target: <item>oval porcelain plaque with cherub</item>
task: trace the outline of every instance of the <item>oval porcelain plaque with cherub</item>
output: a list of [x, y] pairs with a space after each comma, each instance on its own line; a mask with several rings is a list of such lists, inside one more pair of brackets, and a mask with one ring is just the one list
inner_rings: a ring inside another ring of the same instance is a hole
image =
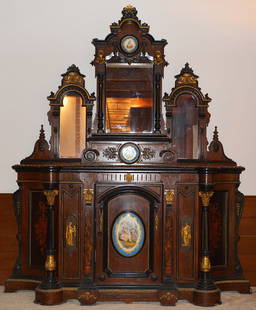
[[129, 212], [125, 212], [118, 216], [115, 221], [113, 226], [112, 233], [112, 238], [114, 246], [118, 253], [124, 256], [129, 257], [134, 256], [142, 249], [144, 242], [145, 236], [144, 227], [141, 220], [135, 213]]

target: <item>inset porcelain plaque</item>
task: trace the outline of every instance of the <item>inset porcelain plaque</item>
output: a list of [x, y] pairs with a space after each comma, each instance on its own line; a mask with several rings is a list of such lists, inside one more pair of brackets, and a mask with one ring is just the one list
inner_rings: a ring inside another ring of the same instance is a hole
[[137, 50], [138, 46], [138, 40], [133, 36], [125, 36], [121, 41], [121, 47], [124, 52], [129, 54], [133, 53]]
[[132, 143], [127, 143], [123, 145], [122, 146], [119, 151], [119, 154], [120, 160], [128, 164], [131, 164], [137, 161], [140, 155], [140, 151], [137, 145], [136, 145]]
[[141, 220], [135, 213], [129, 212], [125, 212], [118, 216], [114, 222], [112, 232], [112, 238], [114, 246], [117, 252], [122, 255], [127, 257], [131, 257], [136, 255], [142, 248], [144, 243], [145, 236], [144, 227]]

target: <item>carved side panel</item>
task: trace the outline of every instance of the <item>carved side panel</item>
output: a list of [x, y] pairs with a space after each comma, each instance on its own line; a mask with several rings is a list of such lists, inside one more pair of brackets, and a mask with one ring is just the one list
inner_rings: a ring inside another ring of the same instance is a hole
[[62, 270], [62, 276], [64, 280], [75, 280], [80, 279], [80, 219], [81, 199], [82, 195], [81, 190], [81, 184], [63, 184], [61, 187], [61, 200], [62, 220], [63, 226], [62, 231], [60, 234], [60, 242], [62, 246], [62, 264], [61, 262]]
[[196, 269], [195, 248], [194, 246], [195, 242], [195, 223], [194, 225], [195, 217], [195, 210], [197, 202], [197, 189], [196, 185], [186, 184], [178, 184], [177, 187], [177, 252], [177, 280], [184, 281], [195, 280], [196, 276]]
[[30, 190], [29, 195], [29, 229], [28, 234], [29, 232], [29, 264], [30, 268], [37, 269], [44, 269], [44, 265], [46, 256], [47, 236], [47, 232], [48, 214], [47, 204], [43, 190]]
[[227, 233], [228, 223], [227, 219], [228, 197], [228, 191], [215, 191], [210, 201], [210, 205], [208, 209], [209, 215], [209, 240], [210, 258], [212, 266], [227, 266]]

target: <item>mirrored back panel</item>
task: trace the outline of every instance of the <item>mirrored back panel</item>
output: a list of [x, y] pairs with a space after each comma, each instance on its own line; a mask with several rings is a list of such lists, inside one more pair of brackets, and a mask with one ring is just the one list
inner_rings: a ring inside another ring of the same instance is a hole
[[111, 133], [137, 133], [152, 132], [153, 126], [152, 122], [153, 118], [153, 65], [133, 64], [134, 65], [125, 64], [112, 64], [107, 66], [106, 75], [106, 132]]

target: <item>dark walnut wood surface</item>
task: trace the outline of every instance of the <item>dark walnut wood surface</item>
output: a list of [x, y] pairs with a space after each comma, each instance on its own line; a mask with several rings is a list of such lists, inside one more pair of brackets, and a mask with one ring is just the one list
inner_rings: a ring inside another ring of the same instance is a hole
[[[236, 290], [242, 293], [250, 293], [250, 283], [244, 276], [238, 253], [239, 227], [244, 205], [244, 196], [239, 192], [240, 174], [245, 169], [226, 156], [216, 128], [211, 143], [207, 142], [207, 128], [210, 118], [208, 107], [211, 100], [207, 94], [203, 94], [199, 86], [198, 77], [187, 63], [175, 77], [175, 84], [169, 93], [162, 94], [162, 80], [167, 62], [164, 55], [165, 40], [156, 40], [149, 34], [149, 26], [138, 19], [136, 9], [130, 5], [123, 9], [121, 19], [110, 26], [111, 33], [103, 40], [94, 39], [95, 55], [92, 63], [95, 67], [97, 91], [90, 94], [85, 87], [85, 77], [75, 65], [70, 66], [62, 78], [60, 87], [48, 97], [50, 108], [48, 115], [51, 131], [50, 142], [46, 141], [43, 126], [32, 154], [13, 167], [17, 174], [18, 190], [15, 194], [14, 208], [17, 222], [18, 256], [12, 273], [5, 283], [6, 293], [22, 289], [35, 289], [35, 301], [40, 304], [52, 305], [61, 303], [70, 298], [77, 298], [82, 305], [91, 305], [99, 301], [158, 301], [163, 305], [174, 305], [180, 299], [186, 299], [197, 305], [213, 306], [221, 302], [221, 290]], [[248, 252], [241, 256], [243, 262], [252, 254]], [[243, 242], [250, 244], [248, 235]]]

